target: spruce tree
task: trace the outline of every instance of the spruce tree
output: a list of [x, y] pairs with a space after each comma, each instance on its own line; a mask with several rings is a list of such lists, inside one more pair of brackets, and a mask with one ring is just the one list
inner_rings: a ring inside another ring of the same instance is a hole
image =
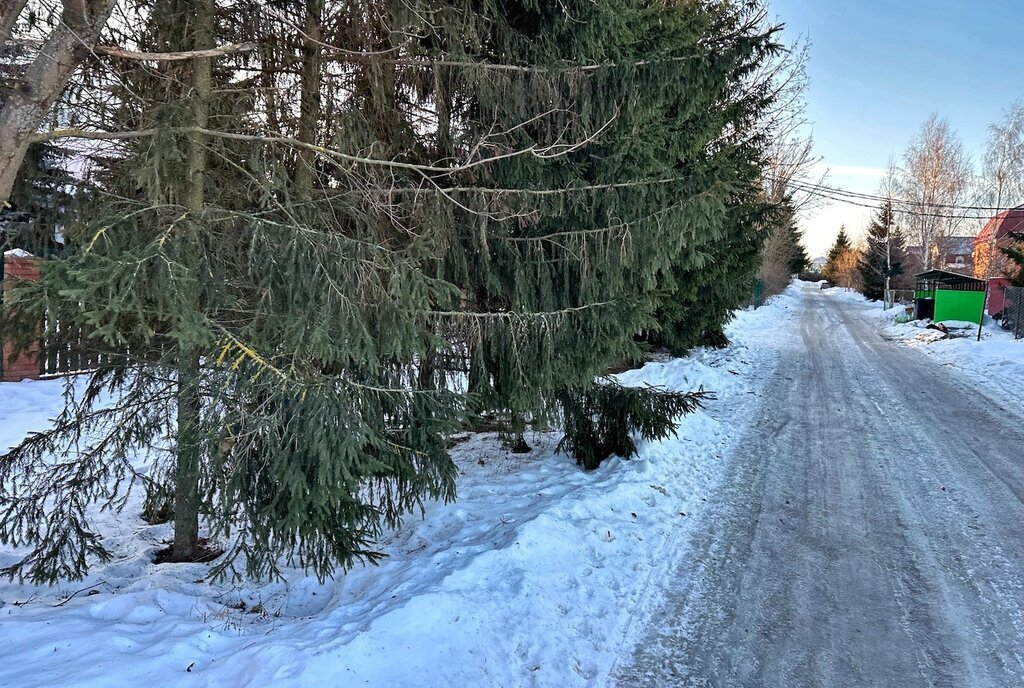
[[892, 203], [887, 200], [878, 211], [867, 229], [867, 247], [858, 264], [858, 269], [861, 275], [863, 293], [868, 299], [879, 300], [883, 298], [892, 278], [902, 274], [906, 255], [905, 241], [895, 221]]
[[[13, 292], [6, 311], [9, 332], [23, 336], [46, 316], [48, 340], [82, 327], [105, 358], [53, 427], [4, 455], [0, 539], [29, 547], [27, 556], [6, 570], [41, 582], [83, 575], [91, 557], [110, 556], [89, 525], [90, 504], [121, 508], [127, 486], [141, 481], [152, 499], [172, 504], [176, 531], [164, 560], [189, 560], [215, 555], [199, 542], [202, 531], [229, 548], [216, 570], [232, 573], [237, 562], [251, 575], [276, 574], [283, 557], [322, 576], [362, 558], [375, 559], [374, 538], [427, 497], [452, 498], [455, 474], [443, 437], [458, 428], [466, 402], [449, 389], [423, 390], [411, 383], [429, 306], [453, 307], [458, 292], [420, 272], [424, 245], [389, 246], [379, 234], [394, 216], [379, 204], [381, 186], [366, 188], [353, 173], [336, 201], [303, 206], [293, 180], [296, 157], [273, 142], [254, 110], [254, 92], [244, 87], [246, 55], [212, 65], [199, 61], [124, 68], [123, 79], [135, 97], [113, 115], [115, 128], [153, 132], [125, 143], [68, 233], [77, 249], [43, 265], [42, 281]], [[154, 4], [138, 38], [142, 47], [156, 53], [234, 42], [229, 27], [202, 22], [214, 14], [211, 6], [162, 0]], [[128, 460], [141, 448], [156, 445], [152, 469], [140, 475]], [[56, 468], [41, 470], [51, 455], [68, 457]]]
[[1012, 284], [1018, 287], [1024, 287], [1024, 232], [1014, 232], [1009, 235], [1007, 245], [1000, 247], [1000, 250], [1007, 259], [1015, 264], [1015, 268], [1009, 276]]
[[824, 276], [832, 282], [836, 282], [839, 264], [845, 256], [847, 252], [851, 250], [852, 246], [845, 230], [845, 224], [840, 228], [835, 240], [826, 257], [826, 264], [822, 271]]
[[[286, 2], [238, 7], [156, 0], [140, 4], [132, 38], [143, 51], [168, 52], [255, 41], [256, 49], [176, 62], [122, 64], [101, 128], [125, 133], [68, 229], [72, 250], [44, 265], [42, 281], [13, 292], [5, 328], [23, 335], [45, 318], [51, 338], [80, 328], [103, 357], [52, 429], [26, 440], [0, 460], [0, 540], [26, 546], [28, 554], [6, 572], [42, 581], [82, 575], [92, 557], [110, 556], [88, 523], [91, 506], [123, 507], [126, 487], [141, 481], [155, 513], [173, 511], [176, 532], [165, 558], [184, 561], [217, 554], [199, 543], [202, 532], [227, 549], [214, 571], [276, 575], [283, 560], [324, 575], [361, 559], [375, 560], [375, 539], [428, 498], [454, 498], [455, 470], [444, 440], [477, 415], [497, 416], [511, 438], [530, 428], [564, 427], [565, 449], [590, 468], [611, 452], [631, 453], [633, 436], [661, 438], [706, 395], [620, 387], [601, 377], [613, 362], [641, 356], [640, 335], [661, 326], [687, 345], [722, 342], [722, 324], [747, 291], [759, 250], [761, 136], [755, 126], [772, 95], [754, 76], [775, 45], [754, 4], [557, 3], [381, 2]], [[141, 475], [128, 458], [152, 446], [152, 468]]]
[[74, 181], [66, 170], [69, 153], [57, 144], [43, 142], [29, 146], [14, 184], [6, 207], [0, 207], [0, 250], [18, 248], [39, 256], [49, 255], [57, 249], [65, 214], [73, 200], [67, 190]]
[[785, 232], [787, 237], [787, 241], [792, 248], [790, 261], [788, 267], [791, 275], [795, 275], [803, 272], [810, 266], [810, 259], [802, 242], [803, 236], [794, 220], [785, 224]]

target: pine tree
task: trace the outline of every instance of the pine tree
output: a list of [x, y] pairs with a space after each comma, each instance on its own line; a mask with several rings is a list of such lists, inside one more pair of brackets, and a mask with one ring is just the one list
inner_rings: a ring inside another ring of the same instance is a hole
[[844, 253], [852, 248], [851, 244], [844, 225], [840, 227], [839, 231], [834, 242], [827, 255], [827, 264], [834, 264]]
[[879, 300], [883, 298], [892, 278], [902, 274], [906, 255], [905, 241], [895, 220], [891, 202], [886, 201], [879, 210], [867, 229], [867, 247], [858, 264], [858, 269], [861, 275], [863, 293], [868, 299]]
[[858, 266], [860, 258], [859, 253], [852, 245], [845, 230], [845, 226], [842, 226], [833, 245], [828, 254], [826, 265], [823, 271], [823, 276], [831, 282], [852, 289], [859, 277]]
[[[364, 192], [350, 174], [342, 197], [303, 205], [289, 200], [309, 193], [308, 181], [296, 190], [295, 159], [259, 135], [259, 120], [245, 117], [252, 109], [251, 92], [229, 81], [240, 68], [213, 67], [207, 59], [125, 74], [134, 92], [149, 95], [140, 111], [122, 113], [126, 125], [156, 132], [150, 140], [129, 144], [108, 173], [112, 197], [100, 193], [70, 233], [82, 250], [45, 265], [41, 283], [18, 294], [11, 310], [26, 323], [41, 319], [43, 307], [60, 309], [48, 322], [85, 325], [108, 353], [104, 365], [91, 375], [81, 405], [71, 405], [50, 432], [31, 438], [4, 458], [3, 470], [29, 481], [12, 487], [21, 494], [0, 517], [15, 538], [32, 530], [24, 518], [33, 518], [48, 533], [16, 568], [38, 581], [82, 575], [85, 557], [69, 557], [59, 547], [102, 557], [109, 555], [88, 528], [87, 503], [121, 506], [119, 490], [110, 483], [137, 477], [127, 461], [132, 449], [172, 438], [175, 455], [160, 461], [145, 485], [154, 500], [171, 498], [175, 526], [174, 541], [163, 558], [171, 562], [213, 556], [200, 542], [200, 511], [208, 534], [232, 547], [217, 565], [223, 573], [240, 560], [250, 575], [276, 574], [283, 555], [322, 576], [359, 559], [376, 559], [372, 540], [427, 497], [452, 498], [455, 474], [443, 438], [458, 428], [466, 401], [448, 389], [422, 390], [412, 383], [424, 325], [432, 307], [453, 308], [456, 291], [420, 272], [422, 256], [434, 247], [383, 243], [380, 231], [400, 229], [393, 212], [378, 209], [378, 186]], [[213, 45], [212, 6], [162, 0], [155, 5], [143, 37], [149, 50], [172, 51]], [[72, 457], [73, 474], [27, 473], [21, 470], [70, 447], [84, 434], [104, 438], [93, 448]], [[117, 390], [116, 405], [102, 409], [104, 389]], [[55, 500], [60, 509], [34, 509], [42, 500]]]
[[[730, 271], [731, 250], [744, 242], [726, 240], [730, 231], [746, 236], [756, 255], [751, 224], [729, 223], [728, 208], [737, 207], [756, 179], [756, 141], [743, 141], [744, 129], [736, 128], [736, 145], [711, 143], [764, 104], [755, 96], [719, 109], [711, 103], [733, 97], [731, 87], [767, 49], [764, 35], [747, 45], [721, 43], [725, 61], [711, 69], [700, 67], [712, 55], [699, 42], [706, 31], [732, 32], [742, 17], [701, 15], [690, 8], [670, 8], [653, 14], [630, 3], [581, 3], [543, 8], [508, 6], [493, 25], [509, 24], [509, 34], [494, 37], [497, 54], [529, 51], [538, 63], [568, 65], [549, 75], [548, 93], [563, 93], [568, 115], [529, 129], [516, 126], [529, 114], [511, 94], [523, 92], [517, 76], [506, 76], [509, 87], [467, 98], [467, 107], [509, 118], [498, 129], [517, 129], [520, 138], [512, 148], [531, 147], [560, 131], [578, 131], [577, 138], [602, 130], [601, 137], [580, 151], [549, 161], [519, 157], [491, 167], [493, 186], [508, 188], [522, 185], [545, 190], [543, 198], [512, 198], [511, 221], [488, 218], [486, 235], [469, 220], [456, 223], [466, 230], [446, 267], [445, 277], [458, 285], [476, 310], [557, 313], [562, 321], [546, 343], [519, 342], [507, 322], [495, 321], [482, 328], [479, 341], [470, 343], [470, 382], [482, 411], [507, 417], [513, 438], [527, 423], [542, 428], [566, 410], [553, 402], [590, 385], [613, 361], [640, 356], [633, 335], [660, 325], [667, 331], [681, 330], [693, 343], [721, 340], [721, 323], [746, 294], [746, 279]], [[686, 300], [709, 324], [694, 317], [675, 323], [670, 308]], [[510, 367], [515, 348], [536, 353]], [[679, 131], [679, 112], [687, 112], [689, 128]], [[565, 10], [579, 21], [565, 23], [557, 18]], [[602, 70], [567, 66], [579, 64], [605, 64]], [[696, 294], [710, 290], [726, 304]], [[543, 211], [525, 222], [539, 201]], [[737, 289], [721, 288], [734, 280], [744, 286]], [[535, 89], [540, 75], [530, 74], [530, 85]], [[652, 52], [664, 58], [645, 61]]]

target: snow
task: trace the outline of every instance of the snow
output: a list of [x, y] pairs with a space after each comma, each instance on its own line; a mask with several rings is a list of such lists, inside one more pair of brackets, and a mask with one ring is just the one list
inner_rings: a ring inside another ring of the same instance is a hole
[[913, 320], [903, 323], [895, 322], [898, 315], [906, 313], [902, 306], [885, 311], [881, 302], [869, 302], [858, 292], [829, 290], [830, 297], [862, 304], [865, 315], [877, 319], [882, 336], [909, 346], [933, 358], [937, 364], [956, 370], [969, 386], [1004, 398], [1011, 403], [1020, 404], [1024, 387], [1024, 339], [1014, 340], [1012, 333], [1002, 329], [994, 320], [986, 316], [979, 342], [977, 323], [950, 320], [941, 322], [949, 331], [949, 335], [934, 329], [928, 329], [928, 320]]
[[34, 256], [29, 252], [22, 249], [16, 248], [4, 252], [4, 257], [15, 258], [26, 258]]
[[999, 328], [997, 324], [990, 322], [983, 327], [981, 341], [977, 340], [978, 324], [966, 323], [967, 328], [951, 322], [944, 323], [950, 330], [950, 335], [946, 336], [936, 330], [922, 329], [920, 321], [886, 326], [884, 336], [902, 341], [924, 352], [935, 359], [938, 364], [956, 369], [969, 378], [976, 387], [1001, 396], [1017, 404], [1021, 402], [1024, 385], [1024, 340], [1014, 340], [1012, 334]]
[[[702, 505], [721, 477], [730, 447], [742, 436], [762, 405], [762, 387], [777, 361], [779, 346], [797, 330], [793, 321], [801, 291], [793, 287], [758, 310], [740, 312], [726, 330], [734, 343], [724, 350], [698, 350], [690, 358], [655, 362], [618, 376], [624, 384], [655, 384], [686, 391], [703, 385], [718, 398], [682, 421], [678, 436], [658, 443], [642, 443], [634, 460], [612, 459], [590, 474], [579, 470], [570, 458], [554, 453], [555, 436], [534, 436], [531, 454], [515, 455], [502, 452], [491, 435], [469, 435], [453, 452], [460, 469], [458, 502], [427, 504], [422, 518], [412, 516], [379, 544], [386, 557], [378, 566], [361, 566], [321, 583], [295, 570], [279, 582], [214, 583], [204, 580], [207, 564], [151, 564], [151, 557], [170, 533], [168, 525], [150, 526], [138, 519], [140, 495], [122, 514], [100, 514], [95, 522], [116, 559], [93, 569], [87, 579], [50, 588], [0, 581], [0, 617], [5, 641], [0, 650], [0, 686], [112, 686], [157, 682], [169, 686], [601, 686], [634, 640], [633, 634], [657, 604], [656, 585], [686, 558], [686, 533], [708, 515]], [[0, 383], [0, 447], [44, 426], [63, 406], [59, 381]], [[0, 545], [0, 565], [15, 561], [15, 553]]]

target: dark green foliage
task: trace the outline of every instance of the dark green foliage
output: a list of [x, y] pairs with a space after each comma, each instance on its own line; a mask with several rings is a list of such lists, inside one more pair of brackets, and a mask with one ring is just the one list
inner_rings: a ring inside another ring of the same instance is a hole
[[[360, 560], [376, 560], [375, 539], [428, 499], [454, 497], [455, 469], [444, 440], [477, 416], [499, 419], [511, 440], [528, 428], [566, 427], [562, 447], [589, 468], [613, 453], [635, 453], [631, 435], [661, 439], [707, 396], [594, 384], [613, 362], [638, 359], [651, 341], [681, 352], [698, 345], [724, 345], [723, 323], [748, 295], [761, 242], [760, 119], [773, 95], [753, 77], [776, 46], [754, 3], [504, 3], [433, 2], [327, 3], [322, 39], [342, 47], [311, 98], [295, 113], [296, 60], [313, 54], [292, 25], [242, 7], [217, 13], [216, 44], [256, 40], [260, 49], [216, 60], [211, 96], [197, 99], [192, 63], [123, 64], [103, 119], [104, 129], [152, 133], [118, 142], [86, 186], [66, 233], [73, 248], [44, 265], [41, 283], [12, 291], [6, 331], [28, 333], [44, 319], [51, 332], [83, 328], [104, 357], [53, 430], [23, 443], [0, 461], [0, 540], [29, 548], [27, 558], [6, 571], [42, 582], [83, 575], [90, 558], [110, 556], [88, 526], [90, 505], [120, 508], [129, 485], [145, 487], [154, 518], [177, 488], [197, 489], [204, 532], [227, 550], [215, 572], [273, 576], [290, 563], [324, 576]], [[155, 0], [131, 32], [141, 50], [160, 51], [190, 47], [195, 2]], [[138, 475], [127, 458], [150, 446], [147, 473]], [[194, 463], [195, 483], [180, 476], [182, 448]], [[281, 10], [300, 16], [306, 3], [284, 3]], [[189, 130], [204, 109], [208, 131]], [[46, 467], [53, 455], [67, 457], [59, 470]]]
[[1010, 274], [1011, 283], [1015, 286], [1024, 287], [1024, 232], [1016, 232], [1009, 235], [1009, 241], [1008, 245], [1000, 247], [1000, 252], [1016, 265], [1016, 269]]
[[[744, 40], [715, 39], [741, 29], [743, 14], [735, 8], [668, 5], [653, 11], [628, 1], [506, 5], [500, 17], [511, 23], [509, 37], [521, 34], [538, 63], [620, 63], [584, 73], [568, 71], [546, 75], [545, 89], [575, 109], [552, 121], [518, 131], [513, 149], [536, 145], [560, 129], [578, 132], [576, 138], [601, 129], [602, 136], [582, 150], [547, 162], [520, 156], [487, 169], [494, 187], [554, 189], [560, 192], [540, 199], [512, 197], [509, 221], [489, 220], [485, 236], [469, 221], [444, 275], [468, 293], [474, 308], [494, 311], [573, 312], [549, 350], [514, 362], [505, 333], [483, 338], [473, 362], [480, 404], [544, 424], [558, 411], [549, 405], [564, 387], [584, 388], [613, 362], [640, 357], [637, 335], [677, 351], [722, 340], [721, 328], [730, 311], [747, 298], [758, 246], [755, 226], [741, 223], [739, 214], [752, 215], [759, 171], [756, 162], [759, 139], [746, 129], [765, 102], [755, 88], [738, 98], [736, 90], [747, 73], [772, 47], [768, 34], [748, 34]], [[512, 128], [527, 115], [520, 100], [503, 90], [478, 94], [473, 107], [504, 117], [501, 128]], [[504, 77], [506, 84], [515, 90], [517, 78]], [[572, 195], [572, 187], [589, 189]]]
[[842, 256], [846, 252], [852, 249], [852, 245], [845, 230], [845, 225], [839, 231], [834, 242], [827, 255], [827, 261], [826, 265], [834, 265]]
[[804, 273], [810, 265], [810, 260], [802, 243], [802, 235], [795, 223], [791, 222], [786, 226], [785, 230], [789, 243], [793, 246], [791, 259], [788, 266], [790, 275]]
[[0, 208], [0, 250], [18, 248], [40, 256], [48, 255], [58, 248], [56, 233], [60, 229], [72, 198], [67, 189], [72, 180], [66, 169], [67, 151], [57, 145], [49, 143], [36, 143], [29, 147], [11, 193], [8, 207]]
[[862, 279], [862, 291], [866, 298], [873, 300], [881, 300], [884, 296], [887, 280], [902, 274], [906, 255], [905, 241], [898, 227], [895, 223], [893, 208], [890, 202], [885, 202], [869, 225], [867, 233], [867, 248], [861, 257], [858, 266]]
[[[442, 439], [460, 426], [463, 400], [447, 390], [422, 391], [407, 385], [415, 372], [410, 351], [393, 363], [379, 363], [379, 357], [396, 353], [399, 343], [367, 328], [368, 318], [349, 302], [366, 276], [352, 270], [346, 241], [334, 246], [293, 233], [290, 246], [273, 228], [256, 226], [249, 254], [257, 293], [272, 297], [248, 301], [232, 280], [235, 251], [211, 251], [201, 254], [206, 270], [186, 271], [181, 264], [204, 243], [161, 241], [167, 224], [142, 211], [131, 225], [111, 225], [89, 250], [44, 264], [42, 283], [15, 290], [9, 312], [38, 323], [37, 304], [55, 304], [54, 324], [79, 316], [93, 328], [93, 336], [112, 351], [132, 350], [132, 358], [111, 353], [105, 366], [89, 375], [83, 399], [69, 406], [53, 430], [33, 438], [3, 457], [0, 472], [9, 479], [0, 484], [0, 537], [21, 545], [35, 545], [18, 570], [38, 582], [82, 575], [88, 556], [109, 556], [89, 529], [85, 507], [93, 501], [119, 509], [121, 496], [134, 479], [157, 495], [168, 491], [159, 481], [170, 473], [159, 469], [152, 478], [136, 475], [126, 458], [142, 447], [162, 447], [174, 436], [174, 343], [184, 339], [203, 352], [200, 492], [210, 531], [229, 544], [229, 553], [218, 566], [231, 566], [240, 553], [250, 574], [276, 574], [281, 553], [322, 575], [361, 558], [374, 559], [373, 539], [426, 498], [452, 498], [455, 473]], [[339, 290], [292, 284], [289, 273], [304, 259], [316, 262]], [[382, 329], [400, 330], [407, 321], [400, 302], [374, 304], [371, 310]], [[211, 221], [204, 239], [221, 248], [231, 243]], [[182, 295], [196, 291], [206, 309], [196, 313]], [[59, 471], [46, 465], [52, 455], [68, 457]], [[152, 458], [159, 466], [173, 457], [156, 449]], [[240, 320], [237, 315], [243, 304], [257, 316]], [[401, 269], [377, 275], [386, 285]], [[269, 241], [274, 251], [260, 251], [261, 238]], [[287, 327], [302, 316], [301, 333]], [[345, 372], [324, 376], [328, 364]], [[282, 353], [265, 357], [258, 352], [277, 349]], [[45, 508], [52, 498], [61, 508]]]
[[582, 392], [564, 395], [563, 399], [565, 434], [557, 450], [569, 452], [586, 471], [596, 469], [602, 461], [613, 455], [631, 458], [637, 451], [633, 435], [639, 435], [643, 440], [656, 441], [675, 435], [677, 419], [702, 407], [702, 402], [714, 398], [711, 394], [702, 390], [684, 393], [673, 392], [654, 387], [625, 387], [605, 380]]
[[645, 334], [646, 341], [681, 357], [697, 346], [725, 347], [728, 343], [723, 329], [732, 311], [749, 300], [752, 283], [760, 261], [760, 237], [751, 229], [757, 226], [764, 209], [750, 201], [745, 205], [739, 205], [728, 212], [731, 220], [725, 223], [726, 237], [705, 249], [704, 261], [688, 269], [677, 267], [663, 276], [666, 293], [660, 304], [657, 317], [658, 329]]

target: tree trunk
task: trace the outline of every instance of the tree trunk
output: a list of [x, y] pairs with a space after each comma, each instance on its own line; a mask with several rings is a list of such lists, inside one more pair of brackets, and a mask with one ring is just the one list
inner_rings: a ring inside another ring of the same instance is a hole
[[198, 526], [200, 501], [199, 484], [201, 460], [198, 426], [200, 417], [201, 403], [198, 386], [199, 382], [199, 358], [194, 350], [185, 349], [180, 354], [178, 369], [177, 414], [177, 435], [175, 479], [174, 528], [171, 561], [192, 561], [196, 559], [199, 547]]
[[[64, 89], [73, 73], [88, 53], [85, 49], [95, 44], [114, 4], [113, 0], [64, 0], [62, 19], [45, 41], [39, 53], [20, 79], [20, 87], [12, 91], [0, 106], [0, 208], [7, 202], [24, 157], [35, 133]], [[1, 0], [0, 28], [6, 35], [20, 11], [18, 0]]]
[[[309, 143], [316, 143], [316, 134], [321, 106], [321, 84], [322, 80], [320, 55], [322, 48], [320, 44], [323, 7], [323, 0], [306, 0], [302, 55], [300, 111], [298, 131], [298, 140]], [[316, 152], [303, 148], [298, 150], [295, 180], [299, 197], [304, 200], [308, 199], [315, 182]]]
[[[192, 561], [199, 553], [198, 522], [201, 502], [199, 490], [201, 471], [201, 448], [199, 428], [201, 410], [200, 383], [200, 355], [198, 349], [185, 345], [179, 353], [178, 368], [177, 415], [177, 449], [175, 479], [175, 519], [174, 536], [170, 561]], [[194, 213], [201, 210], [205, 199], [205, 176], [207, 160], [205, 135], [194, 132], [189, 137], [187, 207]], [[204, 130], [208, 126], [210, 96], [212, 89], [212, 57], [201, 57], [193, 60], [191, 105], [194, 125]], [[202, 0], [197, 4], [192, 48], [197, 49], [212, 48], [214, 44], [214, 0]]]

